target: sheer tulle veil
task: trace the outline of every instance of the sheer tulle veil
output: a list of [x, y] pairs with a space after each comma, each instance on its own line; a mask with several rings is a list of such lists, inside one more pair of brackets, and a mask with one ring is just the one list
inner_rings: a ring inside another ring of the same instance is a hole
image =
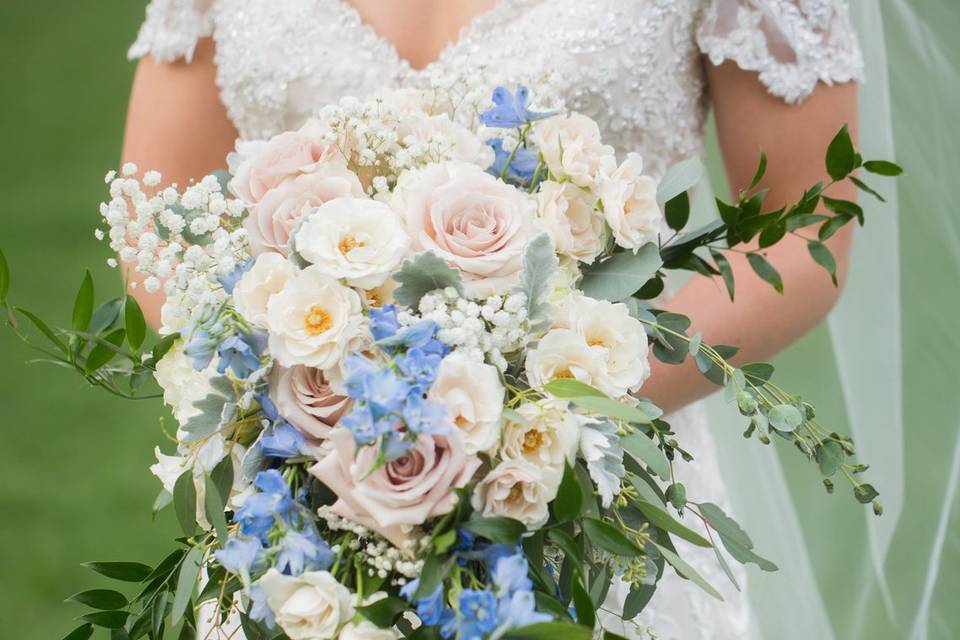
[[[958, 518], [955, 494], [960, 466], [957, 394], [937, 398], [919, 387], [938, 388], [941, 379], [957, 381], [958, 337], [943, 324], [950, 310], [956, 313], [960, 254], [956, 214], [947, 209], [947, 186], [960, 169], [949, 112], [956, 113], [960, 83], [950, 25], [948, 0], [918, 8], [903, 0], [860, 0], [849, 5], [865, 57], [867, 80], [860, 92], [860, 146], [865, 157], [894, 158], [908, 169], [899, 195], [893, 181], [872, 179], [887, 203], [861, 197], [870, 223], [856, 233], [851, 270], [844, 295], [824, 327], [779, 359], [794, 391], [810, 395], [826, 416], [855, 437], [861, 460], [871, 463], [870, 479], [881, 491], [885, 512], [880, 519], [855, 507], [848, 495], [825, 496], [815, 475], [794, 465], [791, 458], [739, 438], [743, 426], [722, 406], [723, 398], [711, 397], [714, 432], [719, 441], [724, 477], [732, 489], [734, 509], [759, 548], [781, 566], [780, 573], [750, 573], [750, 594], [759, 638], [907, 638], [950, 637], [947, 630], [958, 616], [944, 601], [947, 576], [939, 568], [956, 559], [960, 535], [949, 523]], [[933, 241], [925, 252], [914, 249], [925, 240]], [[920, 365], [916, 358], [927, 351], [933, 356]], [[941, 292], [953, 294], [940, 305], [936, 299]]]

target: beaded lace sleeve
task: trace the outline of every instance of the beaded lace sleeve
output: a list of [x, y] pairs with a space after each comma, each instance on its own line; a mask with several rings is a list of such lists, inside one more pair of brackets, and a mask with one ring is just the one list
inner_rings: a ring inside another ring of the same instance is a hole
[[697, 33], [697, 41], [701, 50], [716, 66], [727, 60], [733, 61], [744, 70], [755, 71], [770, 93], [792, 103], [801, 101], [811, 94], [818, 82], [829, 84], [863, 80], [863, 62], [856, 35], [851, 24], [845, 0], [708, 0]]
[[198, 39], [212, 35], [213, 26], [213, 6], [216, 0], [151, 0], [146, 9], [146, 17], [140, 29], [136, 40], [128, 52], [128, 58], [134, 59], [149, 55], [160, 61], [171, 62], [182, 58], [189, 62], [192, 58]]

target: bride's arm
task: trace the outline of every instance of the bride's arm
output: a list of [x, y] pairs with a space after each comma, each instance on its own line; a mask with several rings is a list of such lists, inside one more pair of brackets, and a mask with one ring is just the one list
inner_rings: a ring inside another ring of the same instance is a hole
[[[225, 168], [225, 158], [232, 149], [237, 135], [220, 100], [215, 80], [214, 43], [208, 38], [199, 41], [191, 62], [160, 63], [147, 56], [140, 61], [134, 80], [128, 113], [122, 158], [124, 162], [135, 162], [141, 170], [156, 170], [162, 173], [165, 184], [177, 183], [185, 186], [190, 180], [202, 178], [213, 170]], [[141, 305], [151, 326], [157, 329], [163, 298], [162, 292], [150, 296], [139, 286], [130, 291]], [[131, 271], [132, 281], [137, 279]]]
[[[798, 200], [804, 189], [827, 178], [823, 160], [828, 143], [845, 122], [856, 140], [857, 120], [857, 89], [854, 83], [833, 86], [821, 85], [803, 103], [791, 105], [769, 94], [753, 72], [743, 71], [730, 61], [718, 66], [707, 64], [709, 88], [715, 110], [719, 138], [731, 191], [750, 184], [762, 148], [767, 154], [770, 166], [760, 187], [769, 189], [764, 208], [769, 211]], [[761, 361], [780, 351], [822, 321], [841, 293], [824, 270], [813, 262], [803, 239], [789, 236], [764, 253], [783, 276], [784, 294], [780, 294], [753, 273], [743, 254], [727, 253], [736, 278], [736, 299], [732, 304], [720, 280], [695, 275], [665, 307], [688, 316], [709, 344], [729, 344], [741, 348], [733, 362]], [[640, 393], [653, 399], [666, 410], [674, 410], [716, 389], [698, 373], [690, 358], [684, 365], [666, 365], [652, 358], [654, 372]], [[826, 243], [836, 258], [839, 282], [844, 283], [853, 225], [847, 225]], [[846, 182], [830, 188], [828, 196], [856, 200], [855, 188]], [[800, 231], [806, 237], [816, 237], [815, 228]]]

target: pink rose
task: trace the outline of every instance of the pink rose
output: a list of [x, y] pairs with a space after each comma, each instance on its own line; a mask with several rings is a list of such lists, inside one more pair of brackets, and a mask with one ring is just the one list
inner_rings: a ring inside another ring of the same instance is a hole
[[377, 447], [367, 446], [357, 450], [353, 436], [347, 429], [336, 428], [329, 435], [330, 453], [311, 468], [310, 472], [339, 497], [331, 508], [331, 513], [371, 528], [398, 546], [407, 538], [410, 527], [423, 524], [428, 518], [446, 514], [454, 507], [452, 489], [465, 486], [482, 463], [478, 458], [466, 454], [457, 432], [448, 435], [420, 435], [410, 450], [403, 456], [376, 469], [378, 453]]
[[260, 145], [251, 157], [245, 158], [235, 172], [229, 186], [234, 194], [249, 205], [257, 204], [268, 190], [299, 174], [312, 172], [318, 164], [341, 156], [336, 146], [323, 141], [322, 128], [317, 122], [309, 122], [298, 131], [281, 133]]
[[334, 199], [344, 197], [366, 198], [358, 178], [340, 162], [327, 162], [317, 166], [313, 173], [302, 174], [277, 185], [265, 192], [259, 202], [253, 208], [244, 223], [249, 235], [252, 252], [256, 255], [268, 251], [289, 255], [288, 241], [306, 212]]
[[486, 173], [476, 165], [450, 162], [428, 166], [423, 169], [401, 174], [391, 204], [404, 216], [415, 251], [431, 251], [462, 272], [468, 296], [487, 296], [504, 292], [517, 282], [522, 265], [523, 252], [534, 231], [535, 202], [527, 195]]
[[274, 401], [279, 414], [297, 429], [306, 435], [318, 439], [325, 439], [351, 405], [350, 400], [333, 392], [323, 372], [319, 369], [303, 366], [284, 368], [277, 365], [271, 375], [270, 396]]

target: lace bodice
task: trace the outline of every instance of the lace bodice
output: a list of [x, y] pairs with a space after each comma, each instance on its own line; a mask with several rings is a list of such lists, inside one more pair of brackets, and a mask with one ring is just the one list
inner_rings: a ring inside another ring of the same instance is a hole
[[[843, 0], [504, 0], [466, 26], [435, 62], [418, 71], [400, 57], [395, 47], [365, 24], [346, 0], [152, 0], [130, 57], [149, 55], [164, 61], [191, 57], [198, 37], [212, 36], [216, 42], [217, 81], [228, 113], [243, 139], [260, 139], [297, 127], [315, 110], [346, 95], [365, 96], [381, 90], [401, 87], [440, 88], [458, 99], [457, 113], [485, 107], [494, 84], [528, 84], [541, 108], [566, 107], [592, 116], [618, 152], [640, 151], [648, 172], [660, 176], [668, 166], [702, 151], [703, 127], [708, 104], [704, 73], [705, 59], [714, 64], [729, 60], [756, 73], [770, 93], [792, 103], [808, 97], [818, 82], [837, 83], [860, 79], [863, 65]], [[655, 599], [634, 624], [619, 629], [628, 638], [646, 637], [645, 629], [652, 628], [658, 638], [742, 639], [750, 636], [747, 602], [727, 583], [710, 550], [685, 547], [683, 556], [725, 595], [721, 604], [670, 572], [661, 583]], [[671, 417], [671, 423], [697, 458], [682, 477], [691, 495], [723, 505], [727, 503], [713, 442], [697, 405]], [[621, 603], [625, 590], [610, 597]], [[742, 585], [744, 573], [736, 567]]]
[[446, 86], [465, 81], [462, 99], [487, 100], [489, 85], [515, 83], [531, 85], [543, 106], [564, 106], [593, 116], [620, 152], [641, 151], [651, 172], [658, 174], [674, 162], [700, 152], [706, 107], [703, 54], [715, 65], [727, 59], [756, 72], [771, 93], [791, 102], [801, 100], [820, 82], [844, 82], [860, 78], [863, 63], [841, 0], [502, 0], [463, 29], [436, 61], [418, 70], [401, 58], [394, 46], [361, 21], [360, 16], [346, 0], [153, 0], [130, 56], [150, 54], [163, 61], [191, 57], [197, 37], [213, 36], [217, 45], [217, 80], [229, 115], [244, 139], [263, 138], [300, 125], [314, 110], [345, 95], [364, 96], [383, 88]]

